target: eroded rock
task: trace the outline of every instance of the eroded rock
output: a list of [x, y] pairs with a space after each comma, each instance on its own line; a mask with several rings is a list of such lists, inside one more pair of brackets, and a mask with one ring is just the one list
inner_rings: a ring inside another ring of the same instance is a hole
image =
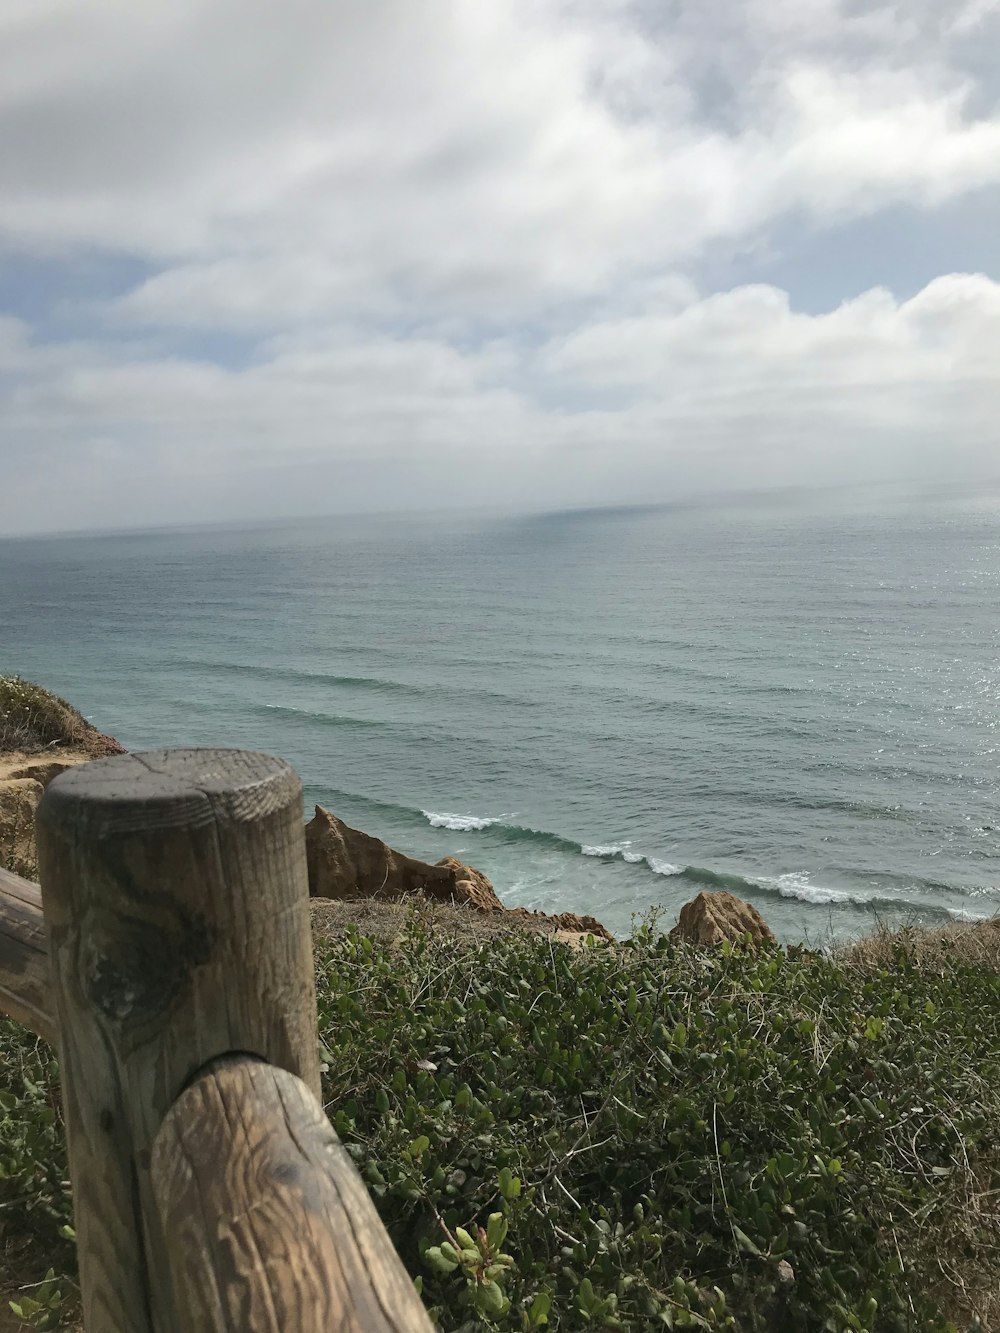
[[314, 817], [305, 827], [310, 896], [336, 899], [372, 899], [395, 900], [412, 895], [420, 895], [433, 900], [469, 905], [481, 911], [503, 911], [503, 906], [485, 875], [453, 858], [446, 858], [435, 866], [394, 850], [381, 840], [349, 826], [323, 807], [317, 805]]
[[614, 938], [596, 918], [568, 913], [553, 915], [517, 908], [509, 911], [500, 900], [486, 874], [450, 856], [432, 865], [398, 852], [379, 839], [350, 827], [323, 807], [317, 805], [313, 819], [305, 827], [310, 896], [342, 901], [397, 901], [412, 896], [463, 906], [485, 913], [500, 913], [522, 920], [537, 929], [568, 934], [591, 934], [606, 941]]
[[670, 935], [702, 947], [714, 947], [725, 941], [742, 944], [749, 933], [753, 948], [763, 943], [775, 943], [775, 937], [756, 908], [731, 893], [721, 892], [700, 892], [696, 898], [682, 907], [679, 920]]
[[547, 930], [577, 934], [591, 934], [597, 939], [610, 941], [614, 938], [604, 925], [591, 916], [571, 913], [548, 914], [519, 907], [511, 910], [510, 915], [518, 917]]
[[35, 815], [43, 793], [43, 785], [33, 778], [24, 777], [0, 780], [0, 866], [28, 878], [34, 878], [36, 858], [35, 841]]

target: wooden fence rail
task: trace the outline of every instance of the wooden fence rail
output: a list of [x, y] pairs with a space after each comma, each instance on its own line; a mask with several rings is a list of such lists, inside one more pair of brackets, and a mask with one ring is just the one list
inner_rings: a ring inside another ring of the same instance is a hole
[[59, 1042], [50, 979], [48, 948], [40, 886], [0, 868], [0, 1010], [54, 1045]]
[[235, 750], [185, 750], [120, 756], [68, 770], [49, 785], [37, 821], [41, 888], [0, 871], [0, 1008], [48, 1040], [58, 1040], [84, 1313], [87, 1333], [330, 1333], [430, 1333], [427, 1316], [352, 1164], [333, 1133], [319, 1100], [318, 1047], [300, 782], [288, 764], [268, 756]]

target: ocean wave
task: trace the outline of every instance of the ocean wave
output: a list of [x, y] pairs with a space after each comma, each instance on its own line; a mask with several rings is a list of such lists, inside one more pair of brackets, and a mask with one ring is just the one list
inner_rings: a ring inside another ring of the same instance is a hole
[[421, 686], [376, 676], [342, 674], [319, 671], [315, 672], [289, 667], [262, 664], [246, 665], [235, 662], [205, 659], [171, 659], [164, 664], [167, 669], [175, 668], [209, 673], [276, 680], [293, 684], [307, 684], [311, 686], [330, 686], [391, 693], [423, 694], [426, 690]]
[[[910, 916], [922, 919], [972, 921], [992, 919], [996, 912], [987, 910], [977, 910], [970, 906], [957, 907], [904, 896], [896, 897], [876, 893], [864, 894], [812, 884], [807, 873], [797, 872], [770, 878], [765, 876], [754, 882], [766, 892], [776, 891], [780, 897], [800, 901], [811, 905], [860, 910], [876, 915]], [[924, 885], [923, 881], [911, 881], [907, 886], [911, 893], [920, 892]]]
[[650, 857], [640, 852], [633, 851], [631, 841], [602, 845], [584, 845], [579, 848], [584, 856], [608, 860], [619, 860], [631, 865], [645, 865], [648, 870], [657, 875], [672, 877], [682, 873], [682, 868], [666, 861]]
[[683, 868], [668, 862], [654, 858], [648, 857], [643, 857], [642, 859], [650, 870], [655, 874], [667, 877], [678, 877], [682, 872]]
[[745, 896], [759, 891], [759, 885], [754, 881], [736, 874], [716, 871], [702, 867], [690, 865], [682, 868], [677, 872], [677, 877], [703, 888], [729, 892], [737, 896]]
[[766, 876], [744, 876], [691, 865], [677, 871], [677, 877], [702, 888], [728, 892], [740, 897], [750, 897], [769, 894], [817, 905], [836, 905], [869, 907], [878, 902], [895, 905], [895, 900], [875, 898], [829, 887], [812, 884], [806, 872], [794, 872], [772, 877]]
[[947, 907], [943, 909], [950, 918], [962, 922], [970, 922], [991, 920], [998, 914], [994, 912], [978, 912], [967, 908]]
[[871, 912], [909, 912], [942, 917], [948, 915], [948, 909], [941, 906], [875, 894], [855, 893], [842, 889], [813, 884], [807, 872], [791, 872], [776, 876], [747, 876], [713, 871], [704, 867], [686, 866], [679, 873], [679, 878], [703, 888], [726, 891], [743, 898], [773, 896], [817, 906], [860, 909]]
[[630, 847], [630, 843], [623, 844], [591, 845], [581, 845], [580, 850], [584, 856], [598, 858], [612, 858], [620, 856], [624, 859], [628, 857], [635, 857], [639, 855], [625, 850]]
[[[209, 675], [224, 675], [250, 679], [257, 678], [294, 686], [319, 687], [384, 695], [405, 696], [426, 699], [473, 699], [526, 709], [539, 707], [538, 700], [519, 695], [497, 691], [472, 683], [413, 683], [379, 675], [347, 674], [262, 664], [251, 665], [221, 660], [177, 658], [166, 661], [164, 667], [168, 670], [194, 671]], [[381, 659], [388, 655], [382, 646], [363, 649], [342, 645], [337, 650], [342, 654], [362, 657], [377, 654]], [[468, 666], [481, 666], [481, 659], [471, 657], [463, 659]], [[391, 657], [406, 665], [406, 653], [391, 653]], [[458, 660], [451, 658], [453, 666]]]
[[298, 719], [313, 725], [328, 727], [341, 727], [355, 729], [369, 729], [385, 727], [387, 724], [381, 720], [361, 718], [346, 715], [318, 712], [290, 705], [270, 704], [259, 705], [261, 711], [276, 713], [281, 716]]
[[[969, 920], [990, 919], [995, 913], [983, 904], [980, 911], [969, 902], [977, 893], [913, 877], [882, 875], [879, 879], [898, 880], [898, 893], [852, 891], [813, 883], [807, 871], [796, 871], [773, 876], [743, 875], [696, 865], [680, 865], [637, 851], [630, 840], [590, 844], [578, 842], [548, 831], [507, 821], [511, 816], [430, 811], [384, 802], [354, 794], [326, 789], [335, 798], [361, 804], [375, 811], [451, 832], [480, 834], [486, 839], [506, 845], [523, 844], [545, 850], [630, 865], [660, 877], [678, 880], [697, 889], [726, 891], [743, 898], [760, 901], [775, 897], [833, 910], [851, 910], [896, 917], [909, 915], [917, 918]], [[927, 901], [923, 894], [949, 888], [953, 904]], [[954, 894], [962, 894], [962, 905], [954, 904]]]
[[459, 832], [480, 831], [500, 823], [503, 817], [486, 817], [438, 812], [424, 810], [420, 811], [431, 826]]
[[841, 813], [860, 818], [878, 820], [916, 820], [920, 818], [919, 812], [907, 809], [901, 803], [889, 804], [833, 798], [772, 794], [763, 798], [767, 804], [788, 806], [797, 809], [809, 811]]

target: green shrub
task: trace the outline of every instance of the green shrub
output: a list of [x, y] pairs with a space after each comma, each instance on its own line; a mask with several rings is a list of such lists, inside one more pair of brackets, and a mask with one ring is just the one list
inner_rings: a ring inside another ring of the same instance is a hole
[[[623, 947], [572, 949], [517, 932], [475, 946], [437, 934], [415, 915], [401, 939], [377, 941], [351, 929], [318, 945], [317, 968], [326, 1105], [422, 1295], [443, 1329], [567, 1330], [696, 1328], [944, 1333], [982, 1316], [982, 1328], [1000, 1328], [991, 1302], [1000, 1286], [1000, 1227], [994, 1202], [1000, 1181], [1000, 979], [994, 969], [945, 960], [922, 968], [905, 947], [884, 967], [868, 968], [804, 951], [698, 953], [645, 930]], [[2, 1124], [4, 1243], [13, 1262], [12, 1235], [30, 1235], [45, 1258], [32, 1272], [66, 1272], [64, 1162], [52, 1100], [51, 1065], [23, 1033], [8, 1024], [1, 1031], [9, 1083]]]
[[11, 1303], [28, 1327], [43, 1329], [60, 1327], [65, 1310], [72, 1312], [75, 1263], [65, 1142], [62, 1124], [57, 1062], [51, 1049], [13, 1021], [0, 1016], [0, 1216], [3, 1220], [1, 1278], [8, 1289], [18, 1293]]
[[417, 922], [399, 950], [350, 933], [322, 947], [318, 965], [327, 1103], [408, 1266], [447, 1330], [484, 1315], [465, 1259], [445, 1272], [435, 1251], [503, 1214], [510, 1266], [496, 1275], [503, 1299], [491, 1322], [503, 1329], [670, 1328], [944, 1330], [949, 1318], [985, 1310], [1000, 1276], [1000, 1234], [990, 1192], [1000, 1181], [1000, 978], [990, 969], [920, 970], [902, 950], [893, 967], [872, 974], [816, 954], [725, 950], [706, 955], [643, 932], [625, 949], [574, 950], [515, 935], [474, 952], [431, 935]]

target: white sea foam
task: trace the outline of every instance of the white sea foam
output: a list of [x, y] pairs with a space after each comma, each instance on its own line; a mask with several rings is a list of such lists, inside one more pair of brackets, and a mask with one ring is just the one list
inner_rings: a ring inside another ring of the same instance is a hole
[[946, 907], [945, 909], [948, 915], [954, 919], [967, 922], [976, 921], [992, 920], [995, 915], [993, 912], [981, 912], [959, 907]]
[[683, 868], [672, 863], [654, 858], [643, 857], [639, 860], [644, 860], [652, 872], [658, 875], [669, 877], [677, 876], [683, 874]]
[[647, 856], [641, 852], [632, 850], [632, 844], [629, 839], [624, 842], [581, 846], [580, 850], [585, 857], [619, 859], [631, 865], [645, 865], [652, 873], [663, 876], [676, 876], [681, 874], [683, 868], [672, 863]]
[[762, 887], [776, 889], [781, 897], [819, 905], [841, 902], [856, 902], [863, 905], [864, 900], [843, 891], [811, 884], [808, 874], [802, 872], [794, 872], [781, 875], [773, 878], [763, 877], [758, 880]]
[[446, 829], [459, 832], [479, 831], [500, 823], [503, 817], [485, 817], [442, 812], [425, 811], [421, 812], [432, 827]]

